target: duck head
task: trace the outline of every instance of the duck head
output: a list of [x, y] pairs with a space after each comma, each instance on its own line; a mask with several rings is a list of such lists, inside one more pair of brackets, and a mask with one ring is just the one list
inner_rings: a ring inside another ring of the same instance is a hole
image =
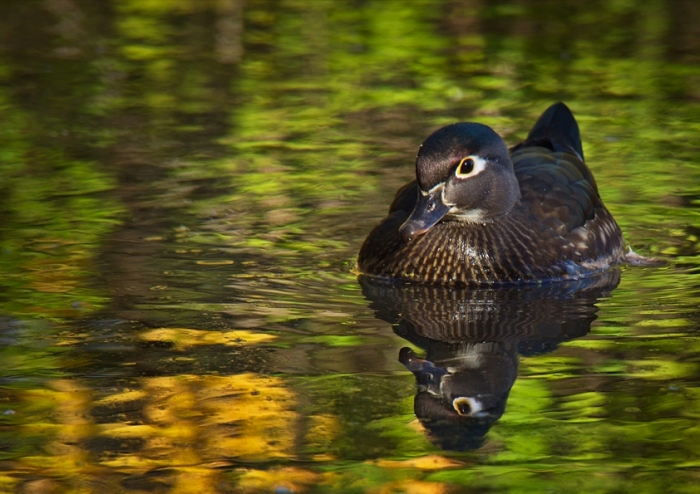
[[405, 241], [410, 241], [429, 230], [442, 219], [481, 224], [489, 223], [508, 213], [520, 198], [519, 187], [506, 144], [490, 127], [476, 123], [457, 123], [439, 129], [425, 140], [419, 151], [416, 162], [416, 171], [419, 195], [415, 208], [409, 217], [398, 230]]

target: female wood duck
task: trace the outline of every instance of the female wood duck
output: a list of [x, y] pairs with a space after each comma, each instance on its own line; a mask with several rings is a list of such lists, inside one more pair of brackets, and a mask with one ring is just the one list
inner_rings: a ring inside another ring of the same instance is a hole
[[523, 283], [578, 278], [622, 262], [642, 262], [643, 258], [626, 249], [620, 228], [602, 202], [594, 178], [584, 161], [579, 128], [569, 108], [564, 103], [556, 103], [548, 108], [537, 121], [525, 141], [509, 150], [500, 136], [487, 126], [476, 123], [456, 123], [440, 129], [427, 138], [419, 150], [416, 163], [417, 180], [405, 185], [397, 193], [386, 218], [369, 234], [359, 253], [358, 268], [362, 273], [388, 279], [461, 286], [500, 283]]

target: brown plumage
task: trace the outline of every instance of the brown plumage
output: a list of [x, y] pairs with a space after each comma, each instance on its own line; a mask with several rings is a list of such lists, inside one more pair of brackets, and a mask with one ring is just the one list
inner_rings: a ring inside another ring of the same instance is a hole
[[521, 283], [578, 278], [626, 260], [625, 242], [617, 224], [602, 202], [594, 178], [584, 162], [578, 127], [569, 109], [561, 102], [549, 108], [539, 119], [524, 142], [509, 151], [501, 138], [488, 127], [474, 123], [461, 123], [442, 128], [429, 137], [420, 149], [416, 164], [417, 179], [398, 190], [387, 217], [369, 234], [359, 254], [358, 267], [362, 273], [384, 278], [426, 283], [464, 286], [497, 283]]

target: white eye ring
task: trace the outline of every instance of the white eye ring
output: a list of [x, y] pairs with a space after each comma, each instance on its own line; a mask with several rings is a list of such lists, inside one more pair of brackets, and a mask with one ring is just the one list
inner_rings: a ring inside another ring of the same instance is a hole
[[459, 415], [464, 416], [480, 416], [483, 409], [483, 404], [479, 400], [469, 397], [458, 397], [453, 400], [452, 406]]
[[469, 178], [479, 174], [484, 170], [487, 164], [487, 160], [475, 155], [471, 155], [462, 159], [457, 166], [455, 170], [455, 177], [461, 179]]

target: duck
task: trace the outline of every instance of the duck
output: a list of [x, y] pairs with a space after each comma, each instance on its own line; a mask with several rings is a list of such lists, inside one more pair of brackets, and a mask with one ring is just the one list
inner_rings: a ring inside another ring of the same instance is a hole
[[561, 101], [546, 109], [536, 122], [524, 141], [509, 149], [503, 139], [490, 127], [476, 122], [459, 122], [440, 128], [423, 142], [416, 157], [416, 179], [398, 190], [386, 216], [369, 234], [361, 247], [357, 260], [357, 269], [361, 275], [386, 281], [458, 286], [541, 283], [551, 281], [578, 279], [623, 263], [644, 264], [644, 259], [627, 248], [621, 229], [601, 199], [595, 179], [585, 162], [579, 127], [570, 109]]

